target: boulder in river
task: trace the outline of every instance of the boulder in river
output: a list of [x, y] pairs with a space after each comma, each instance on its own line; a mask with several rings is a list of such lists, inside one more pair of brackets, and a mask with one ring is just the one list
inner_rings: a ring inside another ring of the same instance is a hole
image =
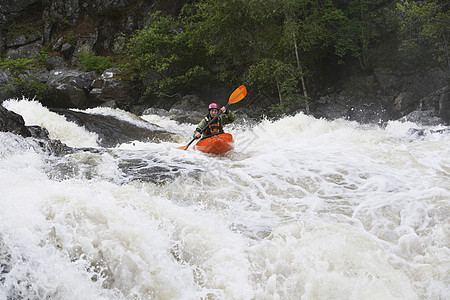
[[8, 110], [2, 106], [0, 104], [0, 131], [5, 132], [10, 132], [21, 135], [21, 136], [26, 137], [30, 137], [31, 133], [25, 125], [25, 123], [23, 117], [16, 113]]

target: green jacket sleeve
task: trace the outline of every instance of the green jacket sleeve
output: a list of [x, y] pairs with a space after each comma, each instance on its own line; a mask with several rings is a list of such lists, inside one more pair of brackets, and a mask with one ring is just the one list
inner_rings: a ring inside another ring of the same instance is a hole
[[218, 117], [222, 119], [221, 120], [223, 125], [229, 124], [235, 121], [236, 119], [236, 115], [231, 111], [227, 111], [227, 113], [226, 114], [222, 114]]
[[194, 137], [196, 132], [201, 132], [206, 126], [208, 124], [205, 118], [202, 118], [202, 119], [199, 124], [198, 124], [196, 129], [194, 133]]

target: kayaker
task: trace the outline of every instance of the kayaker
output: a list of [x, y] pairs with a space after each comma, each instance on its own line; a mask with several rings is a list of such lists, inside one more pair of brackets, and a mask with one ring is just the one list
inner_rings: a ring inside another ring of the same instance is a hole
[[[229, 124], [235, 121], [236, 117], [234, 113], [229, 110], [225, 107], [220, 108], [222, 113], [216, 120], [216, 121], [209, 125], [204, 132], [205, 137], [217, 134], [224, 133], [223, 128], [224, 125]], [[202, 136], [201, 132], [210, 121], [215, 117], [216, 117], [219, 112], [219, 105], [216, 103], [211, 103], [208, 107], [208, 114], [202, 120], [198, 125], [194, 134], [194, 138], [199, 138]]]

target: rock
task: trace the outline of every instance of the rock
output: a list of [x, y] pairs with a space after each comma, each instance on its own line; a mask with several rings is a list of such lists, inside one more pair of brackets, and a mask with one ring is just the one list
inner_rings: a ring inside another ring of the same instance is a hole
[[194, 95], [187, 95], [183, 97], [182, 97], [180, 101], [176, 102], [171, 108], [171, 110], [178, 110], [192, 112], [196, 112], [200, 110], [205, 111], [206, 111], [207, 107], [207, 106], [198, 96]]
[[36, 55], [39, 54], [42, 48], [42, 44], [41, 40], [36, 42], [31, 43], [15, 48], [8, 48], [5, 55], [8, 59], [28, 58]]
[[105, 102], [100, 105], [102, 107], [117, 108], [117, 105], [115, 101], [113, 100]]
[[151, 141], [155, 142], [166, 141], [173, 141], [176, 135], [163, 129], [157, 125], [146, 122], [141, 119], [136, 120], [141, 123], [141, 125], [137, 125], [124, 120], [121, 120], [112, 116], [98, 115], [90, 114], [83, 112], [64, 109], [52, 109], [52, 111], [65, 116], [68, 121], [73, 122], [83, 127], [90, 132], [95, 132], [99, 138], [98, 143], [103, 147], [114, 147], [119, 144], [137, 140], [140, 141]]
[[30, 131], [29, 131], [25, 125], [25, 123], [23, 117], [13, 112], [8, 110], [2, 106], [0, 104], [0, 131], [6, 132], [10, 132], [21, 135], [21, 136], [26, 137], [30, 137], [31, 135]]
[[1, 1], [3, 2], [0, 7], [0, 12], [7, 15], [10, 14], [17, 13], [25, 9], [29, 6], [33, 4], [37, 3], [41, 0], [15, 0], [13, 1]]
[[0, 84], [1, 84], [5, 83], [9, 81], [9, 78], [8, 74], [0, 70]]
[[418, 104], [415, 111], [412, 112], [405, 116], [403, 119], [418, 123], [423, 125], [434, 126], [434, 125], [449, 124], [450, 122], [449, 113], [450, 115], [450, 101], [449, 97], [450, 93], [450, 87], [448, 86], [443, 88], [436, 91], [421, 99]]
[[31, 137], [36, 139], [41, 147], [45, 150], [50, 152], [55, 155], [61, 155], [74, 152], [74, 150], [58, 140], [51, 140], [49, 137], [49, 133], [47, 129], [36, 126], [26, 126], [23, 117], [18, 114], [7, 109], [0, 105], [0, 132], [9, 132], [20, 135], [24, 137]]
[[74, 150], [58, 140], [51, 140], [49, 137], [49, 132], [44, 128], [37, 126], [25, 126], [25, 123], [23, 117], [16, 113], [8, 110], [1, 105], [0, 106], [0, 132], [9, 132], [26, 137], [31, 137], [36, 139], [41, 147], [46, 151], [48, 151], [55, 155], [63, 155], [68, 153], [72, 153]]
[[3, 91], [2, 87], [7, 83], [10, 81], [8, 74], [0, 70], [0, 104], [6, 99], [8, 98], [6, 93]]
[[[78, 19], [80, 12], [79, 0], [66, 0], [62, 1], [51, 1], [45, 5], [43, 13], [43, 18], [45, 21], [45, 31], [49, 33], [49, 36], [54, 31], [58, 29], [58, 21], [64, 20], [64, 23], [66, 26], [71, 25], [75, 25]], [[51, 39], [51, 36], [46, 37]], [[45, 41], [50, 41], [49, 39]]]
[[27, 126], [27, 128], [29, 131], [32, 137], [41, 139], [45, 139], [49, 140], [49, 134], [48, 130], [39, 126]]
[[53, 51], [60, 51], [62, 48], [63, 43], [64, 45], [64, 38], [62, 37], [60, 37], [54, 44], [52, 48]]
[[424, 126], [436, 126], [445, 124], [445, 121], [437, 115], [437, 111], [433, 110], [429, 110], [425, 111], [414, 111], [400, 119], [403, 121], [407, 121], [415, 123]]
[[72, 65], [76, 66], [80, 66], [81, 64], [79, 57], [79, 53], [82, 52], [94, 52], [95, 46], [98, 40], [98, 31], [96, 28], [95, 31], [90, 33], [87, 33], [83, 35], [78, 37], [76, 44], [74, 48], [73, 56], [71, 60]]
[[141, 95], [141, 91], [139, 83], [135, 81], [127, 80], [120, 78], [122, 71], [116, 68], [112, 68], [104, 71], [100, 78], [94, 80], [91, 86], [92, 88], [89, 93], [89, 106], [101, 105], [106, 102], [114, 101], [119, 107], [121, 107], [136, 103]]
[[25, 35], [21, 34], [23, 35], [19, 35], [19, 36], [9, 40], [7, 40], [6, 45], [8, 47], [12, 47], [21, 46], [25, 44], [26, 44], [26, 40]]
[[87, 92], [89, 88], [89, 82], [91, 82], [93, 78], [86, 78], [86, 76], [92, 76], [94, 73], [89, 73], [66, 69], [50, 70], [49, 78], [47, 83], [50, 87], [49, 95], [47, 100], [52, 106], [66, 108], [72, 107], [73, 108], [85, 108], [87, 104]]
[[202, 118], [207, 112], [207, 106], [198, 96], [194, 95], [187, 95], [182, 97], [180, 101], [176, 102], [168, 112], [167, 115], [170, 118], [180, 123], [196, 124], [199, 123]]
[[70, 84], [62, 84], [56, 87], [56, 96], [59, 106], [67, 107], [71, 107], [84, 108], [87, 100], [86, 95], [83, 89], [75, 82]]
[[[122, 73], [120, 70], [115, 68], [106, 70], [100, 77], [96, 78], [94, 71], [86, 72], [70, 69], [61, 69], [57, 68], [49, 71], [48, 79], [42, 79], [41, 82], [46, 82], [49, 87], [49, 91], [42, 102], [48, 106], [58, 108], [83, 108], [99, 106], [116, 107], [122, 108], [131, 106], [137, 102], [141, 94], [141, 87], [138, 82], [122, 79], [120, 77]], [[55, 58], [48, 62], [48, 69], [52, 68], [51, 62], [56, 61], [55, 64], [62, 61]]]
[[17, 47], [39, 41], [41, 44], [42, 42], [42, 36], [41, 32], [37, 31], [35, 31], [30, 33], [24, 34], [20, 34], [16, 36], [10, 38], [6, 40], [6, 46], [9, 47]]
[[414, 100], [415, 96], [412, 92], [408, 91], [405, 91], [401, 92], [394, 98], [393, 103], [395, 109], [399, 110], [399, 111], [413, 105], [417, 104], [417, 100], [415, 98]]
[[[381, 123], [390, 120], [395, 120], [408, 115], [413, 111], [430, 110], [435, 110], [437, 118], [440, 113], [444, 116], [448, 110], [445, 99], [449, 95], [442, 91], [447, 85], [445, 72], [438, 68], [434, 68], [425, 71], [413, 73], [402, 73], [387, 69], [376, 69], [372, 75], [355, 75], [345, 79], [332, 88], [333, 92], [314, 102], [314, 107], [310, 110], [314, 116], [330, 119], [344, 118], [364, 123]], [[439, 120], [429, 120], [433, 123]], [[424, 115], [420, 118], [423, 122]]]
[[410, 128], [408, 131], [410, 141], [420, 140], [425, 138], [431, 134], [446, 134], [446, 135], [450, 134], [450, 128], [445, 128], [437, 130], [424, 129]]
[[68, 66], [67, 62], [65, 61], [63, 57], [59, 56], [50, 56], [46, 59], [45, 64], [46, 68], [49, 70], [62, 69], [66, 69]]
[[[0, 28], [0, 53], [4, 53], [6, 50], [6, 45], [3, 38], [2, 38], [4, 35], [2, 28]], [[0, 17], [1, 19], [1, 14]]]
[[65, 60], [69, 60], [71, 58], [74, 51], [74, 47], [69, 43], [64, 43], [61, 47], [61, 52], [65, 59]]

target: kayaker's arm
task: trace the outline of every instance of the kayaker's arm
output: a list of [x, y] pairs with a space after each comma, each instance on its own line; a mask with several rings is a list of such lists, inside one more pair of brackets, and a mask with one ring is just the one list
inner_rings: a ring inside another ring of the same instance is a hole
[[223, 125], [229, 124], [233, 122], [238, 118], [236, 116], [232, 111], [228, 110], [225, 113], [220, 116], [221, 120]]
[[[230, 124], [236, 120], [236, 116], [232, 111], [224, 109], [226, 108], [222, 106], [222, 112], [223, 112], [219, 117], [221, 121], [222, 125]], [[202, 130], [208, 125], [208, 120], [205, 118], [201, 120], [199, 124], [198, 124], [193, 136], [196, 138], [200, 138]]]
[[204, 129], [207, 124], [207, 122], [205, 118], [203, 118], [197, 126], [197, 127], [194, 133], [194, 137], [198, 137], [197, 138], [201, 137], [201, 133], [203, 129]]

